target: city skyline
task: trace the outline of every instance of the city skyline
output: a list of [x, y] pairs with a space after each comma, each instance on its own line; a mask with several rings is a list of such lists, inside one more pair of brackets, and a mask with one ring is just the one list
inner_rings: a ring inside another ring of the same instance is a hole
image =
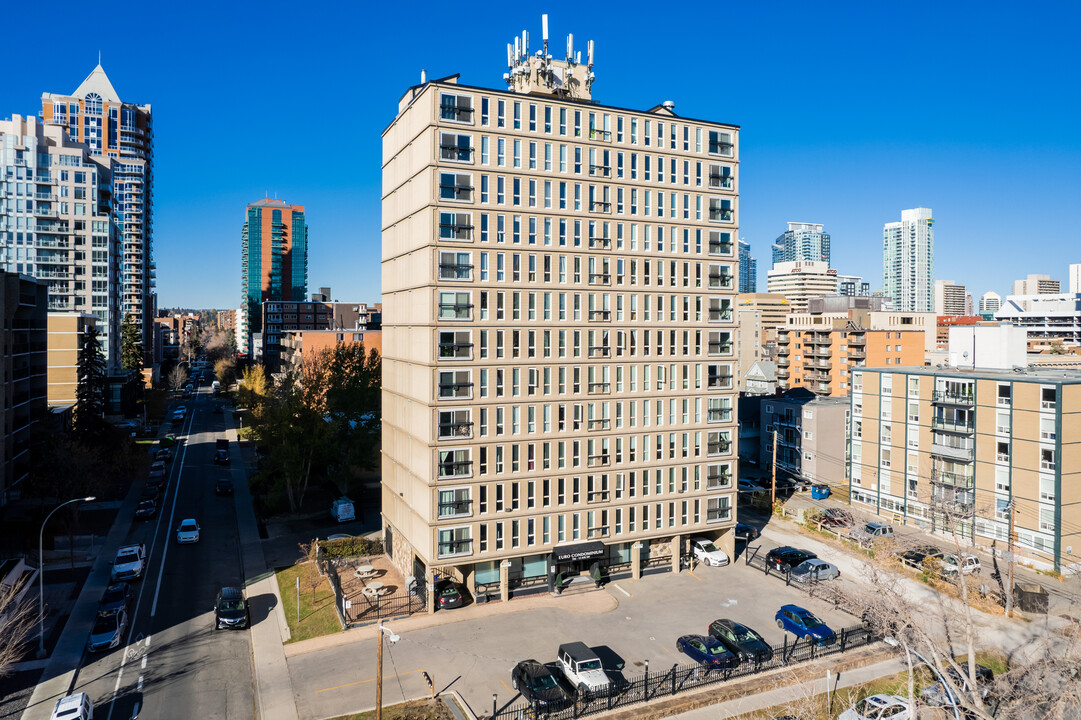
[[[680, 36], [664, 65], [640, 61], [648, 27], [634, 12], [615, 16], [599, 5], [581, 13], [556, 6], [476, 14], [479, 19], [458, 38], [469, 54], [449, 52], [437, 22], [423, 23], [407, 36], [388, 35], [357, 47], [351, 36], [353, 26], [392, 21], [390, 10], [336, 9], [335, 23], [323, 23], [326, 10], [314, 5], [292, 19], [301, 41], [293, 48], [260, 47], [238, 31], [242, 24], [272, 24], [273, 3], [266, 14], [252, 17], [244, 8], [225, 8], [212, 28], [189, 14], [168, 9], [122, 14], [116, 36], [144, 36], [163, 26], [172, 29], [137, 49], [102, 42], [102, 64], [121, 97], [153, 104], [155, 112], [155, 255], [160, 306], [235, 307], [235, 272], [240, 263], [235, 208], [257, 197], [301, 198], [315, 218], [309, 275], [313, 284], [334, 286], [339, 297], [372, 297], [379, 278], [379, 135], [393, 117], [401, 88], [419, 82], [421, 68], [433, 79], [461, 72], [464, 83], [498, 87], [505, 65], [501, 38], [528, 28], [538, 38], [539, 14], [550, 12], [553, 38], [572, 30], [597, 43], [595, 99], [605, 104], [641, 109], [672, 99], [680, 117], [723, 117], [741, 126], [750, 170], [744, 176], [741, 234], [758, 258], [789, 220], [821, 223], [831, 232], [834, 265], [869, 279], [881, 276], [880, 229], [907, 207], [936, 209], [936, 278], [952, 278], [978, 295], [992, 289], [1004, 297], [1018, 277], [1041, 272], [1064, 282], [1079, 239], [1067, 209], [1081, 187], [1071, 169], [1081, 158], [1070, 127], [1080, 101], [1070, 89], [1067, 29], [1079, 9], [1064, 5], [1056, 15], [1019, 17], [984, 6], [978, 16], [929, 4], [906, 7], [902, 18], [889, 9], [846, 4], [813, 10], [793, 4], [782, 13], [749, 8], [724, 8], [725, 22], [749, 29], [725, 44], [744, 60], [719, 93], [705, 93], [694, 72], [671, 74], [673, 67], [695, 67], [700, 48], [711, 46], [710, 23], [689, 24], [674, 16], [648, 25], [649, 36]], [[0, 117], [39, 112], [41, 94], [73, 87], [96, 66], [98, 47], [71, 42], [46, 55], [32, 72], [13, 74], [0, 91]], [[238, 107], [233, 78], [243, 76], [251, 97], [292, 88], [271, 113], [252, 114], [242, 133], [224, 134], [219, 123], [193, 121], [194, 107]], [[809, 57], [762, 41], [788, 32], [815, 36], [819, 51]], [[884, 55], [876, 41], [884, 27], [905, 24], [906, 46]], [[58, 32], [81, 30], [86, 10], [73, 4], [54, 16]], [[1041, 241], [1043, 251], [1011, 269], [1001, 259], [1013, 255], [1017, 242]], [[913, 82], [922, 83], [920, 103], [901, 106], [895, 101]], [[334, 163], [319, 163], [315, 142], [336, 142]], [[211, 176], [189, 151], [206, 147], [215, 159]], [[1002, 85], [1023, 89], [1017, 102], [996, 104]], [[14, 53], [35, 51], [33, 38], [15, 35], [10, 46]], [[1022, 45], [1007, 58], [995, 50], [994, 37]], [[339, 99], [335, 113], [313, 112], [330, 93]], [[1015, 179], [1004, 204], [1001, 177], [1004, 166]], [[1017, 128], [1017, 142], [1002, 143], [1002, 127]], [[907, 23], [926, 10], [935, 23]], [[329, 66], [351, 69], [338, 76], [324, 71]], [[192, 42], [214, 50], [192, 53]], [[809, 103], [791, 103], [792, 96], [813, 98]]]

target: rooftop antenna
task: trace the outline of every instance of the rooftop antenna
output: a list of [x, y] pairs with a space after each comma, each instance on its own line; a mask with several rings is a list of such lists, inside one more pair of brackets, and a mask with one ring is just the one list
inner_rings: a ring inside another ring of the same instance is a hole
[[522, 35], [522, 57], [523, 61], [529, 54], [528, 31], [523, 30]]
[[566, 59], [568, 63], [573, 62], [574, 57], [573, 46], [573, 34], [568, 34], [567, 39], [567, 54]]
[[543, 49], [543, 58], [547, 60], [548, 52], [548, 14], [542, 14], [542, 27]]
[[98, 55], [98, 66], [102, 65], [101, 64], [101, 52], [99, 48]]

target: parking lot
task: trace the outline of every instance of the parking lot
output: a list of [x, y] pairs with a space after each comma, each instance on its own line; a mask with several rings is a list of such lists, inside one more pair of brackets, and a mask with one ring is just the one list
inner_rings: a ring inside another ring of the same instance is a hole
[[[836, 631], [857, 624], [857, 620], [796, 588], [786, 586], [784, 580], [744, 565], [741, 557], [725, 568], [699, 567], [690, 572], [649, 576], [637, 582], [621, 580], [603, 589], [619, 602], [615, 610], [590, 615], [556, 607], [539, 607], [403, 632], [400, 641], [390, 649], [384, 668], [384, 703], [424, 695], [428, 690], [420, 671], [426, 671], [432, 678], [436, 690], [456, 690], [476, 712], [490, 712], [494, 692], [501, 708], [518, 697], [510, 687], [509, 669], [519, 660], [531, 657], [546, 662], [554, 659], [558, 644], [578, 640], [597, 650], [609, 670], [622, 669], [629, 676], [642, 672], [648, 658], [652, 672], [690, 663], [674, 646], [678, 636], [691, 633], [705, 634], [709, 623], [718, 618], [732, 618], [758, 631], [770, 644], [781, 645], [784, 635], [773, 620], [778, 607], [789, 602], [811, 609]], [[301, 720], [315, 720], [374, 706], [375, 639], [366, 640], [290, 656], [289, 665]], [[776, 544], [764, 540], [762, 553]], [[571, 595], [567, 607], [575, 606]]]

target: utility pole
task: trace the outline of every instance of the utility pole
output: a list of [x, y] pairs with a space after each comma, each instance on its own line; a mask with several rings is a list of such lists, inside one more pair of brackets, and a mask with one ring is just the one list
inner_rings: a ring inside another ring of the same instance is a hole
[[1014, 520], [1015, 514], [1012, 498], [1007, 508], [1009, 514], [1008, 539], [1008, 578], [1006, 590], [1005, 607], [1007, 617], [1012, 617], [1013, 607], [1014, 564], [1013, 548], [1014, 540]]
[[772, 453], [772, 469], [771, 492], [771, 501], [770, 505], [771, 511], [775, 504], [776, 490], [776, 473], [777, 463], [776, 459], [777, 455], [777, 432], [775, 428], [773, 432]]
[[377, 637], [377, 662], [376, 695], [376, 720], [381, 720], [382, 700], [382, 675], [383, 653], [383, 638], [382, 625], [380, 621], [379, 626], [379, 631]]

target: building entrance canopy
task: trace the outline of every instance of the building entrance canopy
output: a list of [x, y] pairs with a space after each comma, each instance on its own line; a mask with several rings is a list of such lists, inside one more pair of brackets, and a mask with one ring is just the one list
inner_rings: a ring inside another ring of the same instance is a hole
[[552, 552], [554, 562], [560, 563], [606, 557], [607, 553], [607, 549], [603, 542], [598, 541], [594, 541], [559, 547], [555, 547]]

